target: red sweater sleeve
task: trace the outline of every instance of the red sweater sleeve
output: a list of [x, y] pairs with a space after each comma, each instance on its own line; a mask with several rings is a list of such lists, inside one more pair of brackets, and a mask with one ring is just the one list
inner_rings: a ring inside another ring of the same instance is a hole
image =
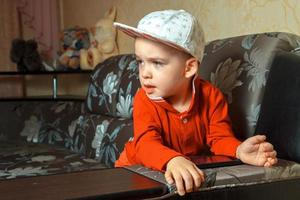
[[134, 101], [133, 119], [134, 123], [134, 139], [131, 144], [132, 148], [132, 153], [135, 153], [135, 161], [142, 164], [147, 167], [158, 170], [162, 171], [169, 160], [177, 156], [183, 156], [178, 152], [169, 148], [163, 144], [163, 140], [161, 134], [161, 125], [158, 113], [154, 105], [140, 89], [136, 95]]
[[236, 156], [236, 150], [238, 146], [242, 143], [237, 139], [235, 137], [232, 130], [231, 126], [231, 122], [228, 115], [228, 106], [226, 101], [222, 93], [218, 89], [213, 87], [211, 90], [209, 97], [208, 95], [209, 101], [208, 99], [209, 104], [207, 104], [209, 113], [209, 132], [207, 136], [207, 141], [211, 151], [212, 152], [217, 155], [224, 155], [234, 157]]

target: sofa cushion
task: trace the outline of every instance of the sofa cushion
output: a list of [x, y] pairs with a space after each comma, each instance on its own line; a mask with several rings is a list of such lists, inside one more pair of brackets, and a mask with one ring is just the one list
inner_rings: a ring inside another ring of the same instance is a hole
[[292, 51], [299, 46], [300, 37], [292, 34], [284, 33], [267, 33], [263, 34], [259, 34], [247, 35], [213, 41], [206, 45], [204, 58], [199, 71], [201, 77], [211, 82], [219, 88], [226, 96], [229, 104], [229, 114], [232, 120], [233, 128], [236, 135], [239, 139], [244, 139], [253, 135], [260, 108], [266, 82], [272, 61], [276, 52], [287, 51], [287, 52]]
[[88, 159], [65, 148], [55, 145], [29, 143], [13, 142], [8, 142], [4, 143], [0, 143], [0, 180], [10, 179], [22, 177], [35, 176], [57, 174], [64, 173], [87, 170], [100, 169], [106, 168], [106, 166], [102, 164], [98, 161], [93, 159]]
[[69, 148], [73, 142], [73, 137], [78, 118], [83, 112], [84, 104], [83, 100], [31, 100], [22, 99], [18, 100], [1, 100], [0, 107], [3, 116], [0, 121], [0, 142], [12, 141], [16, 142], [24, 141], [36, 143], [54, 144]]
[[268, 139], [274, 146], [278, 154], [278, 157], [300, 162], [300, 88], [300, 56], [292, 53], [283, 53], [276, 55], [270, 71], [262, 104], [261, 110], [257, 124], [256, 131], [258, 133], [262, 133], [266, 134]]
[[91, 114], [87, 113], [87, 114], [80, 116], [78, 124], [74, 136], [74, 143], [72, 147], [72, 150], [84, 155], [88, 158], [92, 158], [100, 161], [107, 166], [110, 167], [114, 166], [114, 163], [123, 149], [125, 144], [133, 135], [133, 130], [132, 119], [123, 118], [106, 116], [105, 115]]
[[133, 98], [137, 90], [140, 86], [138, 78], [138, 70], [135, 58], [131, 53], [127, 55], [120, 55], [108, 58], [103, 62], [97, 65], [92, 74], [91, 73], [91, 78], [86, 101], [86, 106], [89, 113], [105, 115], [115, 117], [132, 118], [132, 106]]

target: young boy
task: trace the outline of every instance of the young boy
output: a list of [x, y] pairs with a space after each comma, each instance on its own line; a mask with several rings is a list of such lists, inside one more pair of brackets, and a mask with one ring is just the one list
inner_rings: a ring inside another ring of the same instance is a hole
[[208, 82], [201, 79], [197, 76], [198, 68], [203, 56], [204, 48], [204, 35], [201, 27], [195, 18], [185, 10], [164, 10], [150, 13], [141, 19], [136, 28], [115, 22], [116, 27], [131, 36], [135, 38], [135, 53], [139, 68], [139, 76], [141, 87], [135, 96], [133, 116], [134, 124], [134, 139], [126, 144], [124, 150], [115, 164], [116, 167], [138, 164], [157, 170], [165, 171], [165, 178], [169, 184], [175, 183], [179, 194], [183, 195], [199, 187], [204, 180], [204, 174], [189, 158], [189, 156], [198, 155], [208, 147], [213, 154], [236, 157], [245, 163], [260, 166], [272, 166], [277, 162], [276, 153], [271, 144], [265, 141], [266, 137], [262, 135], [250, 137], [242, 143], [234, 137], [230, 124], [227, 105], [222, 93]]

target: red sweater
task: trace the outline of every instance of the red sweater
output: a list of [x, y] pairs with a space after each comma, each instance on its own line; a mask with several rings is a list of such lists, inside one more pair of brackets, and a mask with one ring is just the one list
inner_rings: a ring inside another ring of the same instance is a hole
[[187, 157], [200, 154], [209, 147], [211, 152], [217, 155], [225, 155], [235, 157], [236, 149], [241, 142], [235, 138], [231, 127], [231, 123], [228, 114], [228, 107], [224, 97], [219, 90], [206, 81], [196, 78], [194, 82], [194, 92], [191, 104], [187, 111], [180, 113], [176, 110], [165, 100], [153, 100], [148, 97], [143, 89], [140, 89], [135, 96], [134, 101], [133, 117], [134, 123], [134, 139], [126, 144], [124, 149], [119, 158], [115, 163], [115, 167], [129, 166], [127, 165], [141, 164], [147, 167], [158, 170], [163, 171], [169, 160], [177, 156], [183, 156]]

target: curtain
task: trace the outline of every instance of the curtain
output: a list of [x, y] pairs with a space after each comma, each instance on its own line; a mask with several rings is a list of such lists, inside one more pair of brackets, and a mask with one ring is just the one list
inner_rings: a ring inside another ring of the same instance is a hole
[[[58, 0], [1, 0], [0, 9], [0, 72], [7, 71], [16, 71], [16, 65], [10, 61], [10, 56], [9, 56], [11, 45], [11, 41], [16, 38], [22, 38], [26, 40], [31, 39], [35, 39], [38, 44], [39, 52], [41, 55], [42, 59], [51, 65], [56, 57], [56, 53], [58, 49], [58, 44], [59, 40], [58, 36], [59, 32], [59, 9]], [[26, 96], [26, 82], [24, 76], [9, 76], [0, 74], [0, 98], [7, 97]]]
[[17, 2], [17, 0], [1, 0], [0, 13], [0, 67], [1, 71], [5, 71], [14, 70], [16, 69], [13, 63], [11, 62], [10, 61], [9, 56], [9, 52], [11, 44], [11, 41], [13, 38], [20, 37], [20, 34], [18, 18], [18, 14], [16, 10]]
[[59, 35], [59, 9], [57, 0], [18, 0], [18, 5], [17, 9], [20, 14], [20, 19], [23, 26], [23, 31], [29, 29], [32, 31], [33, 37], [37, 42], [39, 47], [39, 51], [42, 56], [44, 60], [52, 60], [56, 57], [56, 53], [58, 49], [59, 38], [58, 33]]
[[[16, 8], [18, 3], [17, 0], [1, 0], [0, 11], [0, 72], [7, 71], [16, 71], [16, 65], [10, 61], [9, 53], [12, 39], [20, 37], [20, 27], [18, 15]], [[5, 76], [0, 74], [0, 97], [13, 97], [23, 95], [23, 79], [19, 77], [13, 76]]]

